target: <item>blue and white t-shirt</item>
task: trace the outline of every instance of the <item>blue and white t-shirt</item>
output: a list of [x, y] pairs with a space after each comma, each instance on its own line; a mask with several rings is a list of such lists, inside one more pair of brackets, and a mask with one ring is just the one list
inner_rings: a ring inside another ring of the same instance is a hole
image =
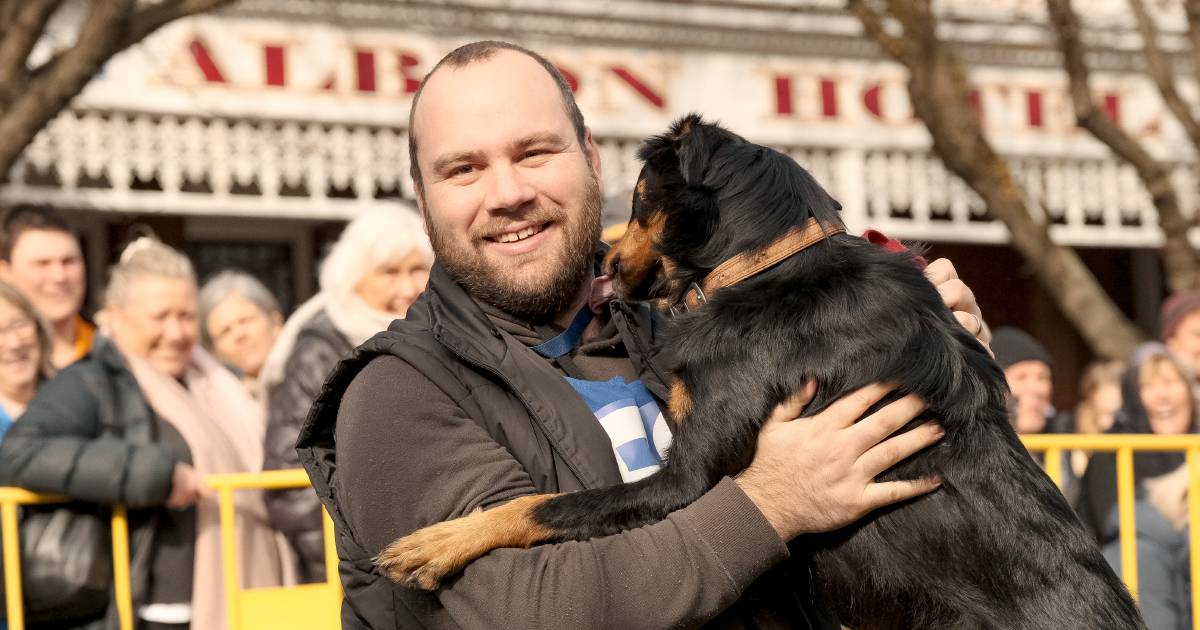
[[569, 384], [580, 394], [608, 435], [624, 482], [636, 481], [649, 476], [661, 468], [672, 439], [672, 435], [659, 406], [640, 380], [626, 382], [618, 376], [604, 382], [565, 377]]

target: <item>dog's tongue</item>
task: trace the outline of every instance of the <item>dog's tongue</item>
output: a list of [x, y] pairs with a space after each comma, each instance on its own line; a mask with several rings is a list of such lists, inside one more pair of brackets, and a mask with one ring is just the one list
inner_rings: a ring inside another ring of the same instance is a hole
[[605, 275], [593, 278], [590, 288], [588, 299], [589, 308], [595, 313], [600, 313], [613, 296], [613, 291], [612, 280], [610, 276]]

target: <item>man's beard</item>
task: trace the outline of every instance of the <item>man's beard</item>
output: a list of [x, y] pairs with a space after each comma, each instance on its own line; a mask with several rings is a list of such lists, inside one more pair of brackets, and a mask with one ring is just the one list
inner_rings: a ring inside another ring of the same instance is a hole
[[540, 261], [538, 268], [541, 277], [532, 277], [528, 274], [492, 267], [484, 256], [470, 244], [461, 244], [447, 237], [432, 221], [428, 221], [429, 235], [436, 258], [453, 278], [473, 296], [511, 315], [533, 321], [548, 321], [569, 307], [579, 294], [581, 286], [593, 269], [595, 250], [599, 241], [601, 228], [600, 221], [602, 200], [597, 179], [590, 171], [578, 216], [571, 216], [560, 207], [550, 214], [557, 216], [556, 226], [563, 231], [559, 251], [550, 259]]

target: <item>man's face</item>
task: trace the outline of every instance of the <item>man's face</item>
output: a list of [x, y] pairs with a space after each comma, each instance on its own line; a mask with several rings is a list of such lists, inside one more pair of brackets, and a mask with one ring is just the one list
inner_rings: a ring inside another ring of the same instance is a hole
[[11, 262], [0, 261], [0, 278], [11, 284], [29, 299], [40, 314], [47, 320], [53, 323], [75, 317], [82, 305], [85, 287], [83, 258], [78, 243], [73, 235], [61, 231], [43, 230], [26, 230], [18, 236], [11, 254]]
[[1184, 317], [1176, 327], [1171, 337], [1166, 340], [1166, 345], [1171, 353], [1196, 375], [1200, 375], [1200, 311], [1194, 311]]
[[572, 304], [589, 272], [600, 229], [599, 157], [590, 138], [581, 147], [552, 77], [534, 60], [517, 52], [501, 50], [491, 58], [459, 68], [441, 68], [426, 82], [412, 126], [418, 142], [417, 160], [423, 179], [423, 192], [418, 201], [426, 218], [435, 254], [447, 271], [473, 295], [512, 314], [536, 319], [551, 317]]

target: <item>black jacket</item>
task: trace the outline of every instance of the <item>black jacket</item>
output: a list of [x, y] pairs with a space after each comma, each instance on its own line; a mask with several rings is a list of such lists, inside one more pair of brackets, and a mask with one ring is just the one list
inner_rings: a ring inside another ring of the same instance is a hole
[[[287, 470], [301, 467], [295, 445], [303, 423], [323, 383], [339, 360], [349, 354], [354, 346], [336, 327], [323, 309], [301, 328], [285, 364], [284, 379], [268, 389], [268, 416], [264, 450], [264, 470]], [[264, 496], [272, 526], [285, 535], [298, 556], [303, 580], [307, 582], [325, 581], [323, 533], [319, 500], [309, 487], [266, 492]]]
[[[132, 590], [135, 609], [147, 590], [155, 536], [155, 507], [164, 505], [170, 491], [176, 456], [170, 447], [158, 441], [157, 416], [151, 410], [120, 353], [112, 343], [99, 337], [90, 355], [68, 367], [40, 388], [27, 410], [0, 443], [0, 485], [14, 485], [38, 492], [61, 494], [83, 501], [102, 504], [125, 504], [129, 511]], [[110, 610], [110, 621], [115, 619], [115, 610]]]
[[[357, 455], [341, 451], [335, 435], [342, 399], [352, 382], [376, 356], [392, 355], [416, 369], [521, 466], [520, 474], [537, 492], [567, 492], [621, 483], [609, 440], [586, 405], [555, 369], [516, 339], [496, 329], [470, 297], [435, 264], [427, 291], [410, 309], [406, 320], [398, 322], [360, 347], [337, 367], [312, 409], [297, 444], [301, 460], [335, 524], [340, 573], [345, 593], [342, 619], [344, 628], [437, 628], [488, 627], [494, 614], [453, 618], [437, 595], [392, 586], [373, 566], [368, 546], [349, 524], [338, 479], [338, 458]], [[712, 615], [730, 607], [712, 627], [738, 628], [757, 625], [751, 621], [785, 618], [793, 621], [782, 627], [808, 627], [790, 588], [790, 579], [754, 579], [788, 555], [776, 535], [732, 482], [725, 482], [719, 491], [740, 495], [739, 509], [748, 506], [756, 521], [742, 521], [758, 528], [758, 535], [744, 535], [719, 517], [681, 518], [687, 541], [707, 555], [690, 568], [703, 575], [682, 577], [667, 572], [650, 578], [676, 584], [708, 580], [698, 588]], [[661, 402], [667, 395], [664, 357], [653, 341], [658, 323], [649, 308], [614, 302], [609, 308], [640, 379]], [[558, 592], [553, 600], [515, 602], [531, 610], [561, 600], [580, 610], [600, 610], [620, 594], [590, 582], [569, 593]], [[530, 574], [500, 571], [490, 583], [472, 593], [482, 605], [511, 608], [513, 593], [535, 586], [523, 582]], [[630, 544], [615, 549], [636, 559], [632, 564], [652, 571], [656, 559], [638, 556], [638, 551], [655, 546]], [[416, 410], [392, 410], [398, 429], [408, 430]], [[648, 603], [641, 624], [655, 625], [657, 603]], [[544, 553], [571, 553], [575, 546], [546, 547]], [[540, 574], [544, 588], [559, 588], [547, 574]], [[426, 490], [442, 495], [459, 490], [440, 486]], [[405, 454], [398, 454], [395, 470], [403, 470]], [[556, 571], [572, 571], [573, 564], [565, 567], [550, 560]], [[702, 564], [715, 556], [719, 562]]]

